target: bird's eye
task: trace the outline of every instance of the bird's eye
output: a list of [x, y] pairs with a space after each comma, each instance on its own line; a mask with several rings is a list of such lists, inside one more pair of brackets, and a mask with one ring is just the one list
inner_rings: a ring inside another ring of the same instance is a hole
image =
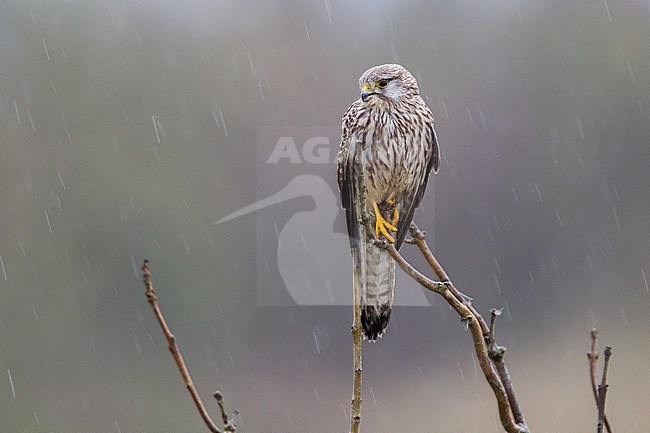
[[388, 80], [381, 80], [376, 83], [376, 86], [381, 89], [386, 88], [388, 84]]

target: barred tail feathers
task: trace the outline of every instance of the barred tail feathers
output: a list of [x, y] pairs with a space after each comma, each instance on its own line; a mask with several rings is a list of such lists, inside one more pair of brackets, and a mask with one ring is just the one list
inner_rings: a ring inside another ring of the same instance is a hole
[[374, 341], [383, 335], [388, 325], [392, 309], [394, 293], [396, 264], [388, 251], [373, 245], [371, 239], [361, 243], [360, 247], [365, 249], [365, 270], [365, 283], [362, 288], [361, 299], [361, 319], [364, 336], [370, 341]]

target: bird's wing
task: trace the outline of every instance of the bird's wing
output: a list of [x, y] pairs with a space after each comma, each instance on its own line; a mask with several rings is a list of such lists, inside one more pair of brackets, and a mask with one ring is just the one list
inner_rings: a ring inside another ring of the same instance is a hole
[[342, 131], [342, 136], [337, 159], [337, 177], [342, 206], [346, 212], [346, 216], [348, 232], [351, 247], [356, 249], [359, 245], [360, 233], [359, 217], [357, 214], [356, 204], [357, 196], [355, 158], [357, 142], [357, 134], [355, 133], [356, 123], [356, 102], [348, 109], [343, 118]]
[[365, 210], [360, 199], [361, 192], [357, 188], [360, 175], [356, 158], [363, 145], [363, 136], [357, 123], [358, 104], [354, 103], [343, 118], [342, 138], [337, 161], [337, 175], [342, 204], [346, 211], [347, 222], [353, 267], [354, 304], [358, 311], [364, 336], [369, 340], [374, 341], [384, 333], [390, 318], [394, 292], [396, 264], [387, 250], [378, 248], [370, 243], [365, 227], [359, 222], [359, 217]]
[[426, 189], [430, 172], [437, 173], [440, 165], [440, 153], [437, 138], [434, 127], [434, 121], [433, 116], [427, 108], [428, 116], [425, 122], [424, 141], [425, 146], [424, 171], [419, 173], [420, 178], [413, 189], [407, 190], [403, 198], [399, 221], [397, 227], [397, 233], [396, 248], [399, 249], [403, 242], [409, 229], [416, 208], [420, 205]]

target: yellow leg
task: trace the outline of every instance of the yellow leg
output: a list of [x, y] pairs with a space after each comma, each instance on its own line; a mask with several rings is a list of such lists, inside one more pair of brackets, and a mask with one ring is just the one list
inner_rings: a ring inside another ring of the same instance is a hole
[[393, 237], [388, 231], [396, 231], [397, 229], [394, 225], [389, 222], [384, 218], [379, 209], [376, 203], [373, 206], [375, 214], [375, 235], [378, 237], [380, 233], [391, 243], [394, 243], [395, 241]]

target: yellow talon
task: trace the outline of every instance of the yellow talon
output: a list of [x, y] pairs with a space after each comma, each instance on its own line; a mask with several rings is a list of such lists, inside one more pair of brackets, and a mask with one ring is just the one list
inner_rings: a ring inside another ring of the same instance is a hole
[[[388, 231], [396, 231], [397, 229], [395, 225], [389, 222], [384, 218], [379, 209], [376, 203], [373, 206], [375, 214], [375, 235], [378, 237], [380, 233], [391, 243], [394, 243], [395, 241], [393, 237]], [[394, 210], [397, 211], [397, 209]]]
[[396, 227], [399, 220], [399, 212], [398, 208], [395, 208], [393, 212], [393, 216], [391, 224]]

